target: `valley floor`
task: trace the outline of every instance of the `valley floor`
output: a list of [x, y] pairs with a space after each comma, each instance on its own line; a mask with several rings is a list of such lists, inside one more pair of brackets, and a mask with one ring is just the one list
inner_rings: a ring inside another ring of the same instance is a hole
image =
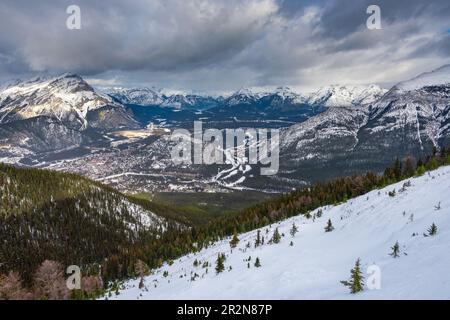
[[[323, 207], [323, 216], [314, 220], [299, 216], [260, 230], [266, 241], [262, 247], [254, 248], [257, 230], [240, 235], [238, 247], [231, 250], [228, 239], [219, 242], [201, 252], [183, 257], [170, 266], [166, 264], [145, 279], [145, 289], [138, 289], [139, 280], [132, 280], [125, 283], [117, 296], [114, 292], [108, 299], [450, 299], [450, 167], [444, 167], [420, 177], [409, 179], [411, 186], [402, 189], [405, 181], [351, 200], [341, 205]], [[361, 258], [363, 273], [371, 265], [377, 265], [381, 271], [381, 289], [371, 291], [366, 287], [364, 292], [353, 295], [339, 281], [348, 279], [357, 258]], [[226, 253], [225, 271], [217, 275], [214, 268], [218, 253]], [[267, 244], [277, 226], [283, 235], [280, 244]], [[400, 245], [400, 257], [395, 259], [389, 255], [397, 240]], [[438, 233], [434, 236], [423, 236], [434, 222], [438, 226]], [[334, 231], [325, 234], [324, 228], [329, 218], [333, 221]], [[294, 221], [300, 231], [293, 238], [289, 232]], [[260, 269], [254, 266], [257, 256], [261, 262]], [[202, 266], [205, 261], [209, 262], [208, 272]], [[397, 194], [393, 197], [387, 193], [395, 189]], [[200, 266], [194, 267], [194, 260], [200, 261]], [[197, 274], [195, 281], [190, 280]], [[169, 276], [164, 277], [165, 270]], [[247, 248], [248, 241], [251, 246]]]

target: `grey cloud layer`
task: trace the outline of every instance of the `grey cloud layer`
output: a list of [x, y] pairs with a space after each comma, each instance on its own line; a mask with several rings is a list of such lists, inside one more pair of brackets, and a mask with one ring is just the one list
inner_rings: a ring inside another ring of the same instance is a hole
[[[450, 2], [446, 0], [425, 1], [411, 0], [407, 1], [391, 0], [378, 1], [382, 11], [383, 30], [373, 31], [365, 29], [366, 9], [371, 1], [346, 1], [324, 0], [319, 1], [279, 0], [140, 0], [126, 1], [117, 0], [103, 1], [20, 1], [3, 0], [0, 4], [0, 37], [0, 79], [38, 72], [76, 72], [86, 76], [110, 82], [137, 84], [141, 83], [200, 90], [233, 89], [243, 86], [258, 85], [280, 85], [317, 86], [332, 83], [358, 83], [396, 81], [450, 61], [449, 29], [450, 25]], [[67, 6], [76, 3], [82, 8], [82, 30], [68, 30], [65, 26]]]

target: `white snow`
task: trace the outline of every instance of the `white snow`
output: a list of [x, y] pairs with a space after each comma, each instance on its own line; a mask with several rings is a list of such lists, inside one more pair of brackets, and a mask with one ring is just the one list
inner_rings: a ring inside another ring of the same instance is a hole
[[376, 85], [361, 86], [349, 85], [331, 85], [333, 86], [324, 87], [314, 92], [308, 93], [298, 92], [287, 87], [270, 88], [265, 91], [257, 88], [243, 88], [228, 97], [227, 100], [230, 105], [235, 105], [241, 103], [248, 103], [267, 96], [274, 95], [281, 97], [283, 101], [288, 99], [295, 103], [305, 103], [315, 105], [322, 105], [328, 107], [357, 106], [371, 104], [380, 98], [388, 91]]
[[333, 86], [325, 87], [320, 89], [316, 92], [311, 94], [310, 95], [307, 101], [311, 104], [322, 104], [327, 107], [357, 106], [370, 104], [381, 98], [387, 91], [376, 85], [364, 86], [356, 86], [334, 85]]
[[65, 74], [57, 77], [41, 78], [36, 78], [28, 81], [20, 82], [9, 86], [0, 91], [0, 123], [5, 122], [8, 116], [16, 114], [21, 119], [27, 119], [39, 116], [48, 116], [55, 117], [62, 121], [67, 120], [72, 121], [76, 118], [83, 122], [84, 127], [87, 127], [87, 113], [107, 105], [117, 105], [109, 96], [100, 94], [94, 91], [81, 77], [71, 74]]
[[426, 86], [432, 86], [450, 84], [450, 65], [446, 65], [430, 72], [424, 73], [410, 80], [399, 83], [396, 87], [401, 90], [410, 91], [420, 89]]
[[[299, 216], [261, 230], [261, 235], [265, 237], [266, 245], [255, 249], [253, 245], [256, 237], [256, 231], [240, 235], [240, 244], [231, 252], [228, 239], [219, 242], [199, 253], [187, 255], [176, 261], [171, 266], [165, 265], [146, 278], [145, 283], [148, 291], [138, 289], [138, 280], [127, 281], [117, 297], [114, 293], [109, 299], [450, 299], [450, 196], [450, 167], [443, 167], [421, 177], [409, 179], [412, 185], [401, 191], [404, 181], [388, 187], [351, 200], [341, 205], [323, 207], [323, 217], [312, 220]], [[370, 265], [376, 264], [381, 269], [381, 290], [370, 290], [366, 287], [364, 292], [353, 295], [339, 281], [348, 279], [357, 258], [361, 258], [363, 272]], [[217, 253], [226, 253], [225, 271], [217, 275], [214, 269]], [[266, 244], [276, 228], [285, 235], [279, 244]], [[395, 259], [389, 255], [396, 240], [401, 244], [401, 256]], [[431, 237], [423, 236], [434, 222], [438, 226], [438, 235]], [[336, 230], [325, 234], [324, 228], [330, 218]], [[299, 233], [292, 238], [289, 231], [294, 221], [299, 228]], [[262, 268], [253, 267], [256, 257], [260, 257]], [[211, 264], [207, 274], [202, 265], [206, 260]], [[387, 193], [395, 188], [397, 196], [391, 198]], [[200, 261], [200, 267], [192, 266], [195, 259]], [[196, 274], [200, 275], [193, 282], [190, 277]], [[245, 260], [251, 257], [249, 270]], [[164, 271], [170, 272], [168, 277], [163, 276]], [[247, 241], [251, 243], [251, 248], [246, 248]], [[440, 202], [441, 210], [435, 210]], [[292, 240], [295, 246], [289, 245]]]
[[164, 102], [164, 96], [160, 89], [154, 88], [117, 88], [108, 88], [102, 89], [102, 91], [115, 97], [119, 99], [123, 103], [145, 105], [158, 105]]

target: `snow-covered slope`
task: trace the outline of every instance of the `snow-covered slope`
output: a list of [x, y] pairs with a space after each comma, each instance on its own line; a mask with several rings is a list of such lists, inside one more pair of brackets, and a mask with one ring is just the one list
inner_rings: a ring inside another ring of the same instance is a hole
[[445, 145], [450, 141], [449, 137], [450, 131], [449, 125], [450, 119], [450, 66], [447, 65], [429, 73], [425, 73], [405, 82], [402, 82], [393, 87], [382, 99], [373, 104], [370, 119], [371, 124], [367, 128], [367, 133], [377, 135], [380, 131], [382, 135], [386, 136], [385, 132], [405, 132], [409, 135], [409, 139], [418, 145], [423, 149], [430, 145]]
[[450, 65], [446, 65], [430, 72], [424, 73], [410, 80], [399, 83], [396, 87], [404, 91], [410, 91], [420, 89], [427, 86], [446, 85], [444, 84], [450, 85]]
[[120, 101], [122, 103], [128, 104], [149, 105], [158, 105], [164, 102], [165, 96], [161, 92], [161, 90], [152, 88], [147, 88], [120, 88], [104, 89], [105, 93], [106, 93]]
[[358, 106], [369, 104], [374, 102], [382, 97], [387, 91], [376, 85], [364, 86], [347, 86], [333, 85], [335, 86], [325, 87], [320, 89], [316, 92], [309, 94], [308, 103], [314, 105], [323, 105], [327, 107]]
[[325, 112], [309, 119], [303, 123], [297, 124], [283, 131], [281, 138], [281, 148], [284, 149], [294, 147], [297, 154], [300, 156], [307, 154], [313, 149], [324, 146], [322, 145], [335, 139], [342, 139], [346, 137], [351, 137], [353, 147], [358, 143], [357, 138], [358, 130], [367, 123], [368, 113], [366, 108], [338, 107], [331, 107]]
[[[450, 274], [448, 268], [450, 264], [450, 197], [450, 167], [443, 167], [421, 177], [409, 179], [410, 187], [405, 181], [351, 200], [341, 205], [321, 208], [323, 215], [319, 218], [309, 219], [299, 216], [260, 230], [266, 240], [266, 244], [254, 249], [256, 231], [240, 235], [240, 242], [237, 248], [230, 250], [229, 239], [217, 243], [197, 254], [191, 254], [175, 261], [171, 266], [166, 264], [144, 280], [147, 290], [138, 288], [138, 280], [127, 281], [118, 296], [114, 295], [108, 299], [450, 299]], [[339, 281], [348, 279], [357, 258], [361, 259], [363, 273], [370, 266], [376, 265], [381, 272], [381, 289], [371, 291], [366, 287], [364, 292], [353, 295]], [[225, 271], [217, 275], [214, 269], [218, 253], [226, 253]], [[284, 234], [279, 244], [267, 244], [276, 227]], [[400, 245], [400, 257], [394, 258], [389, 255], [397, 240]], [[434, 222], [438, 228], [438, 235], [425, 237], [424, 235]], [[325, 234], [324, 228], [329, 218], [333, 221], [334, 231]], [[300, 231], [293, 237], [288, 233], [294, 221]], [[262, 266], [258, 269], [254, 265], [258, 256]], [[397, 190], [395, 197], [388, 196], [388, 191]], [[209, 263], [208, 271], [202, 266], [205, 262]], [[195, 260], [200, 262], [198, 267], [193, 266]], [[166, 270], [169, 276], [162, 275]]]
[[74, 147], [84, 144], [90, 144], [102, 141], [104, 132], [113, 131], [123, 128], [137, 128], [141, 126], [126, 109], [123, 105], [114, 101], [111, 97], [97, 92], [78, 75], [70, 74], [54, 77], [37, 78], [27, 81], [18, 81], [0, 89], [0, 157], [22, 158], [25, 154], [32, 152], [52, 152]]
[[[342, 107], [343, 106], [330, 107], [324, 112], [302, 123], [296, 124], [283, 131], [281, 138], [281, 173], [286, 172], [286, 178], [308, 181], [312, 177], [319, 179], [326, 179], [330, 177], [364, 172], [368, 170], [381, 171], [397, 158], [413, 156], [417, 159], [425, 157], [431, 153], [434, 147], [447, 147], [450, 143], [450, 79], [450, 67], [447, 66], [396, 85], [379, 99], [368, 104], [362, 103], [358, 106]], [[327, 104], [330, 100], [319, 103]]]
[[247, 105], [257, 104], [262, 99], [270, 97], [277, 97], [278, 104], [288, 103], [289, 104], [304, 104], [319, 105], [327, 107], [344, 106], [358, 106], [371, 103], [382, 97], [388, 91], [375, 85], [365, 86], [335, 86], [325, 87], [315, 92], [309, 93], [301, 93], [284, 86], [271, 89], [251, 88], [243, 88], [225, 97], [214, 97], [207, 95], [201, 95], [177, 94], [165, 95], [159, 90], [144, 88], [122, 89], [118, 88], [104, 89], [104, 91], [121, 102], [127, 104], [150, 105], [158, 105], [164, 107], [170, 107], [178, 109], [185, 108], [197, 108], [201, 109], [203, 104], [208, 101], [210, 105], [219, 104], [223, 101], [226, 106]]
[[252, 104], [254, 103], [264, 95], [262, 94], [257, 92], [253, 92], [251, 89], [247, 88], [241, 88], [241, 89], [237, 91], [228, 97], [227, 97], [225, 101], [227, 105], [232, 106], [240, 104]]
[[163, 89], [149, 88], [143, 87], [145, 88], [103, 88], [102, 91], [124, 104], [133, 104], [143, 106], [157, 106], [165, 108], [171, 108], [179, 110], [182, 109], [196, 109], [200, 110], [215, 107], [222, 98], [220, 97], [215, 98], [208, 95], [202, 95], [183, 93], [180, 92], [176, 93], [165, 93]]
[[98, 93], [79, 76], [72, 74], [65, 74], [61, 76], [46, 78], [36, 78], [28, 81], [20, 82], [15, 85], [9, 86], [0, 92], [0, 124], [9, 123], [18, 120], [29, 119], [41, 116], [51, 117], [63, 122], [78, 122], [82, 124], [82, 128], [87, 128], [88, 124], [88, 112], [94, 111], [106, 106], [114, 107], [121, 110], [121, 105], [114, 102], [109, 96]]

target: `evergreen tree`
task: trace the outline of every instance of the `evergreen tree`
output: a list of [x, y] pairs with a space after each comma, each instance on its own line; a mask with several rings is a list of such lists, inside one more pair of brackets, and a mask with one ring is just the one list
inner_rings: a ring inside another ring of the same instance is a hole
[[410, 157], [408, 157], [405, 162], [405, 164], [403, 174], [405, 177], [409, 177], [413, 176], [415, 171], [414, 160]]
[[359, 257], [355, 264], [355, 266], [351, 271], [351, 275], [350, 280], [346, 281], [341, 281], [341, 283], [349, 288], [351, 293], [355, 294], [364, 290], [364, 278], [361, 271], [360, 261]]
[[235, 229], [231, 242], [230, 240], [230, 246], [232, 249], [236, 247], [238, 244], [240, 240], [239, 239], [237, 235], [237, 233]]
[[431, 227], [426, 231], [428, 231], [428, 235], [431, 236], [432, 236], [436, 235], [438, 230], [436, 225], [435, 224], [434, 222]]
[[223, 253], [219, 253], [216, 261], [216, 265], [215, 269], [217, 274], [218, 274], [224, 271], [225, 269], [224, 263], [226, 259], [224, 254]]
[[295, 226], [295, 222], [294, 221], [290, 230], [290, 233], [292, 237], [296, 237], [295, 236], [298, 231], [298, 229], [296, 225]]
[[255, 241], [255, 248], [261, 245], [262, 243], [261, 237], [261, 233], [259, 229], [257, 232], [257, 237]]
[[394, 172], [395, 178], [397, 181], [401, 179], [402, 175], [402, 165], [401, 161], [397, 158], [394, 165]]
[[317, 219], [318, 218], [321, 218], [323, 214], [323, 210], [321, 209], [319, 209], [316, 214]]
[[327, 223], [327, 226], [325, 228], [325, 232], [332, 232], [334, 229], [334, 225], [333, 227], [332, 222], [330, 218]]
[[261, 265], [259, 257], [257, 257], [255, 261], [254, 267], [255, 266], [257, 268], [261, 267]]
[[398, 240], [392, 248], [391, 246], [392, 253], [389, 254], [394, 258], [398, 258], [399, 256], [400, 250], [400, 246], [398, 242]]
[[280, 234], [278, 230], [278, 228], [276, 228], [273, 235], [272, 240], [272, 241], [274, 244], [278, 244], [281, 240], [281, 238]]
[[137, 260], [137, 261], [135, 264], [135, 270], [140, 279], [139, 285], [139, 289], [141, 289], [145, 287], [144, 280], [145, 282], [144, 277], [148, 274], [149, 270], [149, 267], [141, 260]]

